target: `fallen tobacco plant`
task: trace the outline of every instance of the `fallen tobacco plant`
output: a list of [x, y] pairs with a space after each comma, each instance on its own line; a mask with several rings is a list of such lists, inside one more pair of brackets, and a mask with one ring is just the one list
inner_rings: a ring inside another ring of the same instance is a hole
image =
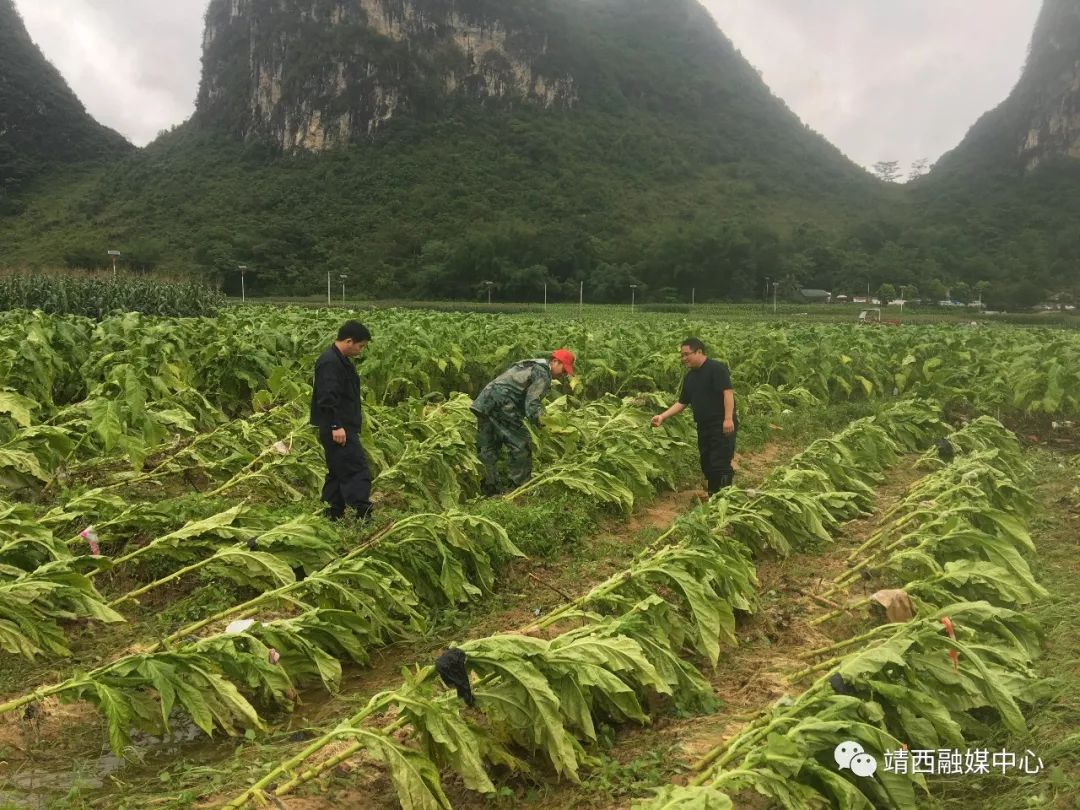
[[[699, 710], [711, 705], [711, 688], [688, 658], [700, 658], [716, 667], [722, 643], [735, 643], [735, 611], [754, 610], [757, 582], [749, 550], [768, 546], [770, 537], [782, 536], [798, 515], [813, 515], [812, 535], [836, 525], [831, 509], [841, 516], [858, 512], [857, 496], [833, 486], [830, 472], [852, 481], [851, 474], [835, 463], [835, 455], [847, 456], [852, 444], [883, 464], [893, 446], [877, 424], [864, 421], [844, 431], [845, 441], [820, 445], [784, 478], [808, 482], [810, 494], [777, 490], [749, 495], [731, 489], [680, 519], [625, 570], [515, 634], [502, 634], [465, 643], [445, 654], [440, 664], [408, 672], [402, 688], [378, 694], [361, 710], [272, 770], [226, 806], [232, 808], [287, 794], [362, 751], [386, 764], [405, 810], [450, 807], [439, 777], [443, 768], [456, 772], [468, 788], [489, 794], [495, 789], [487, 767], [530, 768], [513, 752], [526, 750], [564, 777], [577, 780], [584, 744], [596, 740], [596, 723], [649, 722], [642, 705], [649, 696], [663, 696], [684, 710]], [[438, 675], [480, 714], [462, 712], [461, 703], [437, 692]], [[344, 749], [316, 764], [307, 764], [321, 751], [334, 742], [348, 742]], [[583, 623], [548, 640], [536, 637], [564, 624]]]
[[604, 397], [579, 410], [569, 409], [565, 396], [551, 404], [545, 417], [543, 451], [549, 456], [556, 454], [530, 481], [503, 496], [508, 500], [516, 500], [530, 493], [557, 488], [582, 493], [597, 502], [616, 505], [628, 513], [632, 508], [636, 498], [653, 492], [660, 487], [674, 488], [676, 470], [671, 462], [672, 454], [689, 446], [689, 425], [670, 423], [662, 430], [651, 430], [644, 427], [647, 421], [642, 406], [661, 402], [659, 396], [643, 396], [635, 398]]
[[[296, 580], [172, 633], [157, 645], [0, 704], [2, 714], [55, 694], [66, 701], [83, 700], [95, 705], [105, 717], [113, 750], [119, 755], [128, 743], [130, 725], [158, 735], [168, 733], [173, 708], [182, 710], [209, 735], [216, 728], [233, 735], [237, 728], [262, 728], [262, 721], [240, 689], [280, 703], [295, 696], [295, 686], [315, 678], [332, 688], [341, 669], [337, 659], [366, 663], [371, 649], [423, 629], [416, 586], [395, 568], [407, 560], [444, 602], [451, 603], [492, 588], [492, 559], [520, 555], [497, 523], [459, 512], [442, 515], [420, 515], [398, 522], [339, 560], [300, 581]], [[248, 619], [260, 611], [284, 609], [300, 614], [291, 618], [260, 622]], [[194, 633], [228, 618], [240, 619], [224, 632], [198, 639]], [[362, 556], [379, 543], [385, 559]], [[274, 678], [266, 666], [276, 667]]]
[[[1002, 428], [982, 421], [973, 428], [981, 438], [972, 442], [966, 428], [949, 437], [949, 447], [971, 449], [970, 457], [950, 456], [946, 466], [917, 483], [891, 514], [893, 524], [879, 532], [884, 537], [901, 522], [911, 536], [883, 567], [914, 597], [920, 618], [901, 624], [887, 624], [809, 653], [806, 657], [834, 656], [790, 676], [793, 683], [823, 669], [827, 673], [798, 698], [787, 697], [697, 763], [698, 775], [689, 787], [663, 789], [640, 809], [730, 807], [728, 792], [752, 790], [792, 810], [823, 802], [851, 808], [917, 808], [927, 784], [922, 776], [888, 768], [888, 756], [899, 756], [910, 750], [965, 749], [973, 737], [987, 737], [991, 731], [985, 712], [992, 712], [1012, 734], [1026, 733], [1022, 708], [1039, 694], [1031, 661], [1038, 651], [1040, 633], [1034, 621], [1015, 610], [1045, 595], [1020, 555], [1035, 552], [1025, 528], [1013, 514], [1026, 512], [1030, 500], [1012, 474], [1026, 474], [1015, 440]], [[847, 740], [856, 743], [878, 760], [877, 770], [853, 778], [851, 770], [834, 768], [834, 748]], [[954, 486], [983, 467], [983, 480], [1006, 481], [1008, 487], [972, 488], [985, 502], [949, 515], [951, 499], [972, 494]]]
[[[851, 642], [870, 644], [864, 649], [829, 661], [828, 672], [799, 696], [781, 698], [774, 706], [696, 764], [697, 777], [679, 792], [680, 806], [691, 810], [715, 806], [727, 792], [754, 791], [790, 810], [814, 806], [839, 806], [869, 810], [917, 810], [927, 787], [923, 775], [888, 769], [888, 756], [899, 756], [910, 749], [966, 748], [971, 735], [984, 735], [989, 728], [979, 717], [980, 711], [991, 710], [1014, 734], [1026, 733], [1021, 706], [1032, 701], [1035, 677], [1030, 663], [1039, 646], [1036, 624], [1017, 612], [983, 602], [953, 603], [920, 619], [900, 625], [886, 625]], [[869, 775], [857, 776], [849, 769], [835, 767], [834, 750], [845, 741], [855, 742], [880, 763]], [[649, 801], [634, 805], [642, 810], [669, 807], [670, 790]]]
[[[242, 504], [187, 523], [117, 557], [100, 557], [99, 534], [107, 528], [117, 529], [146, 515], [130, 508], [99, 525], [90, 538], [94, 556], [89, 578], [126, 566], [153, 561], [178, 563], [180, 567], [107, 602], [87, 583], [79, 600], [72, 591], [53, 587], [55, 598], [38, 606], [21, 607], [13, 595], [9, 617], [22, 631], [10, 630], [4, 648], [25, 654], [66, 653], [67, 647], [55, 641], [43, 647], [40, 642], [63, 634], [55, 620], [45, 621], [46, 617], [116, 621], [115, 609], [158, 588], [199, 572], [221, 576], [239, 585], [264, 590], [256, 604], [265, 604], [276, 595], [313, 586], [319, 578], [310, 578], [308, 587], [297, 581], [296, 570], [315, 571], [330, 561], [335, 551], [335, 537], [318, 518], [300, 517], [279, 525], [275, 516]], [[576, 481], [604, 478], [619, 490], [618, 501], [632, 503], [634, 492], [658, 482], [673, 483], [669, 452], [682, 443], [663, 432], [641, 432], [639, 411], [633, 402], [610, 398], [583, 409], [570, 411], [552, 427], [560, 432], [559, 451], [573, 455], [585, 449], [587, 458], [553, 466], [563, 474], [548, 475], [544, 482], [577, 490]], [[407, 551], [394, 538], [411, 527], [422, 527], [427, 520], [439, 525], [440, 517], [424, 514], [409, 519], [382, 539], [374, 558], [403, 573], [426, 605], [462, 603], [491, 590], [494, 578], [489, 559], [451, 530], [425, 544], [406, 540]], [[446, 440], [433, 426], [473, 420], [465, 398], [458, 397], [433, 408], [421, 408], [410, 432], [432, 434], [418, 444], [405, 443], [405, 455], [385, 472], [422, 476], [430, 454], [438, 455]], [[53, 525], [67, 525], [87, 510], [120, 510], [123, 500], [101, 488], [83, 496], [79, 504], [50, 512], [45, 521]], [[18, 594], [43, 593], [45, 578], [62, 576], [56, 567], [25, 582]], [[621, 441], [631, 449], [617, 462], [587, 449]], [[503, 535], [494, 545], [507, 556], [520, 555]], [[78, 565], [68, 550], [54, 541], [54, 555]], [[442, 459], [456, 471], [448, 474], [453, 479], [466, 462]], [[217, 618], [256, 608], [245, 602]], [[371, 548], [365, 544], [348, 555], [350, 559]], [[446, 525], [456, 525], [455, 511], [445, 516]], [[629, 477], [629, 487], [615, 479], [617, 472]], [[567, 463], [575, 467], [577, 476], [566, 478]], [[466, 441], [459, 435], [449, 441], [463, 448]], [[263, 475], [265, 467], [239, 475]], [[159, 525], [169, 525], [166, 509]], [[484, 524], [477, 518], [470, 531]], [[476, 462], [470, 446], [466, 456]], [[448, 477], [444, 487], [453, 489]]]

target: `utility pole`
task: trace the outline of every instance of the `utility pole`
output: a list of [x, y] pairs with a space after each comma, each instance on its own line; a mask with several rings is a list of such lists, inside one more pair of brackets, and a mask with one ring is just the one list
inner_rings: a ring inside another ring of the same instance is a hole
[[245, 275], [248, 268], [246, 265], [239, 265], [238, 268], [241, 278], [242, 302], [246, 303]]
[[579, 316], [583, 316], [583, 281], [581, 281], [579, 285]]
[[331, 305], [331, 273], [328, 269], [327, 274], [327, 303], [328, 309]]
[[766, 276], [766, 282], [764, 291], [763, 302], [763, 313], [767, 311], [767, 307], [769, 291], [771, 282], [771, 277]]
[[547, 312], [547, 305], [548, 301], [547, 288], [548, 286], [546, 280], [544, 283], [544, 297], [543, 310], [546, 315]]
[[344, 308], [346, 301], [346, 287], [345, 283], [347, 278], [347, 274], [341, 274], [340, 276], [342, 288], [342, 304]]
[[117, 275], [117, 259], [121, 256], [121, 252], [117, 250], [109, 250], [107, 254], [111, 257], [112, 261], [113, 278], [116, 279]]
[[773, 292], [773, 302], [774, 306], [773, 310], [774, 316], [777, 311], [777, 293], [779, 282], [772, 282]]
[[491, 296], [492, 289], [493, 283], [492, 281], [485, 281], [484, 284], [487, 289], [487, 303], [489, 307], [492, 301]]
[[635, 306], [636, 289], [638, 285], [632, 284], [630, 287], [632, 291], [631, 311], [634, 312]]
[[691, 306], [695, 306], [696, 289], [697, 288], [692, 288]]

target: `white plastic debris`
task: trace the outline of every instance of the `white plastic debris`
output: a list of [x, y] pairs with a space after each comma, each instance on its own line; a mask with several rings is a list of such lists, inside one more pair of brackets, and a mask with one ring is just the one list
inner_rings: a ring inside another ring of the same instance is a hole
[[292, 450], [292, 443], [290, 439], [290, 442], [287, 446], [284, 441], [278, 441], [272, 445], [271, 449], [276, 453], [283, 456], [291, 454]]
[[245, 632], [256, 623], [254, 619], [241, 619], [231, 623], [225, 628], [225, 632], [229, 634], [236, 634]]

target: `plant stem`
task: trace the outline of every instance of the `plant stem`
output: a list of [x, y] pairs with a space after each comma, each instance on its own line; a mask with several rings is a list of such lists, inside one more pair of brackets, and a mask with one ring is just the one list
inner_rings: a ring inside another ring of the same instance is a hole
[[[882, 630], [895, 630], [898, 625], [892, 624], [885, 624], [869, 632], [808, 653], [800, 657], [809, 657], [813, 655], [818, 655], [843, 649], [865, 641], [869, 641], [882, 634]], [[801, 680], [808, 675], [823, 669], [828, 669], [844, 660], [848, 654], [844, 654], [821, 662], [794, 673], [789, 677], [789, 681], [794, 682]]]
[[840, 616], [848, 612], [853, 611], [870, 604], [871, 598], [865, 598], [858, 601], [839, 608], [821, 616], [815, 618], [809, 622], [809, 626], [817, 626]]
[[63, 682], [40, 688], [31, 693], [22, 696], [8, 701], [0, 705], [0, 714], [8, 713], [28, 704], [52, 695], [57, 694], [70, 687], [71, 679]]
[[108, 603], [108, 607], [115, 607], [127, 601], [133, 601], [139, 596], [158, 587], [181, 578], [185, 575], [203, 567], [216, 558], [210, 557], [179, 569], [165, 577], [159, 579], [137, 589], [129, 592]]
[[768, 735], [772, 730], [796, 719], [793, 715], [795, 711], [812, 700], [823, 687], [823, 681], [819, 681], [807, 688], [786, 711], [784, 715], [777, 717], [770, 715], [766, 709], [760, 718], [746, 726], [734, 737], [713, 749], [693, 765], [692, 769], [700, 773], [690, 784], [699, 786], [707, 782], [711, 773], [721, 768], [733, 759], [743, 749]]
[[[589, 602], [612, 592], [620, 585], [633, 578], [638, 563], [632, 563], [629, 568], [616, 574], [586, 593], [561, 606], [542, 619], [527, 626], [518, 632], [528, 634], [545, 629], [558, 622], [566, 614], [583, 606]], [[678, 525], [674, 524], [662, 534], [638, 555], [639, 559], [653, 553], [670, 537], [675, 533]]]
[[[385, 700], [377, 700], [381, 696], [376, 696], [359, 712], [331, 731], [314, 740], [300, 752], [279, 765], [254, 784], [245, 792], [224, 806], [225, 810], [232, 808], [241, 808], [283, 774], [291, 771], [349, 729], [357, 726], [370, 716], [383, 710], [387, 705]], [[279, 796], [312, 779], [358, 752], [363, 746], [355, 742], [342, 752], [326, 762], [298, 774], [278, 787], [273, 793]], [[434, 667], [427, 667], [419, 673], [415, 685], [419, 686], [426, 682], [435, 672]], [[379, 733], [388, 734], [405, 726], [407, 721], [400, 719], [382, 729]]]

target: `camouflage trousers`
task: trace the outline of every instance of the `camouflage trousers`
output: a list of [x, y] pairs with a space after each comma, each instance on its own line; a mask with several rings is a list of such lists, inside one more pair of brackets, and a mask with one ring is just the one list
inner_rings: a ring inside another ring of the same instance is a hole
[[485, 468], [485, 485], [493, 488], [498, 486], [498, 463], [502, 447], [506, 445], [508, 453], [507, 469], [510, 479], [515, 487], [524, 484], [531, 476], [532, 466], [531, 441], [521, 413], [498, 410], [490, 415], [477, 414], [478, 424], [477, 444], [479, 457]]

